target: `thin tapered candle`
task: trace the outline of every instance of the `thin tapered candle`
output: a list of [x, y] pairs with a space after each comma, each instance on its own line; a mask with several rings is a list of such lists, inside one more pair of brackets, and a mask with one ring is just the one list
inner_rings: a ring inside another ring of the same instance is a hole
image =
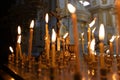
[[79, 39], [78, 35], [77, 22], [77, 17], [75, 13], [76, 9], [73, 5], [69, 3], [67, 6], [68, 6], [68, 10], [70, 11], [73, 25], [73, 30], [74, 42], [75, 46], [74, 50], [76, 57], [76, 74], [77, 72], [80, 76], [80, 57], [79, 53], [80, 55], [79, 48], [80, 50], [79, 45]]
[[113, 55], [113, 42], [115, 38], [114, 34], [111, 39], [109, 40], [110, 44], [109, 42], [110, 51], [110, 54]]
[[46, 30], [45, 39], [45, 47], [46, 51], [47, 59], [49, 59], [49, 55], [50, 45], [50, 39], [48, 27], [48, 23], [49, 17], [47, 12], [45, 18], [46, 23], [45, 30]]
[[56, 33], [54, 29], [52, 29], [52, 67], [55, 67], [55, 63], [56, 59], [55, 55], [56, 55], [55, 45], [56, 37]]
[[99, 42], [100, 55], [100, 65], [103, 69], [104, 65], [104, 42], [103, 44], [105, 34], [104, 25], [102, 23], [100, 26], [99, 32], [99, 36], [100, 44]]
[[32, 50], [32, 46], [33, 34], [33, 30], [34, 24], [34, 20], [32, 20], [30, 26], [30, 33], [29, 40], [28, 53], [28, 58], [30, 59], [31, 58]]

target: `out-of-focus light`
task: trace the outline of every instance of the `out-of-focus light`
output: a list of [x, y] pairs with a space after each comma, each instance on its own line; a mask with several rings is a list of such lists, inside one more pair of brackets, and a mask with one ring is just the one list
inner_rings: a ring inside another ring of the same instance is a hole
[[80, 1], [82, 0], [78, 1], [82, 4], [84, 5], [82, 6], [87, 6], [91, 4], [87, 1]]

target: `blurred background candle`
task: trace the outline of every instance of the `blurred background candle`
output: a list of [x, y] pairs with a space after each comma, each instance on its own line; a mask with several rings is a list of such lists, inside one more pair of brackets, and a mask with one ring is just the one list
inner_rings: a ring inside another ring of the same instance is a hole
[[77, 21], [77, 17], [75, 13], [76, 9], [72, 4], [68, 3], [67, 8], [68, 6], [68, 9], [71, 14], [72, 21], [73, 27], [73, 31], [74, 43], [75, 45], [74, 50], [76, 57], [76, 74], [77, 72], [79, 76], [80, 74], [80, 54], [79, 56], [80, 53], [79, 48], [80, 50], [79, 45], [79, 38], [78, 34]]
[[94, 39], [94, 33], [96, 29], [96, 26], [92, 31], [92, 39]]
[[119, 45], [118, 38], [119, 40], [119, 35], [117, 35], [116, 38], [116, 55], [120, 55], [118, 54], [119, 50], [118, 49]]
[[28, 58], [30, 59], [31, 58], [32, 50], [32, 45], [33, 33], [34, 21], [35, 20], [32, 20], [30, 26], [30, 33], [29, 40], [28, 53]]
[[91, 36], [91, 28], [95, 23], [96, 18], [94, 18], [94, 20], [89, 24], [87, 32], [88, 45], [88, 54], [90, 54], [90, 48]]
[[19, 25], [18, 28], [18, 34], [17, 39], [16, 52], [16, 56], [15, 54], [16, 58], [16, 63], [18, 63], [18, 55], [21, 48], [20, 49], [21, 37], [21, 29]]
[[92, 39], [91, 43], [90, 44], [90, 50], [91, 58], [94, 63], [95, 59], [95, 39]]
[[14, 62], [14, 52], [12, 47], [10, 45], [9, 50], [10, 50], [12, 54], [11, 55], [11, 60], [13, 64]]
[[46, 23], [45, 28], [46, 32], [45, 37], [45, 47], [47, 58], [48, 59], [49, 59], [49, 55], [50, 45], [50, 39], [48, 26], [48, 23], [49, 17], [47, 12], [45, 18]]
[[56, 50], [55, 45], [56, 37], [56, 33], [54, 29], [52, 29], [52, 67], [55, 67], [55, 62], [56, 58], [55, 54], [56, 56], [56, 51], [55, 48]]
[[115, 38], [114, 34], [111, 39], [108, 41], [110, 42], [109, 45], [110, 55], [114, 56], [113, 55], [113, 42]]
[[84, 50], [84, 33], [85, 32], [81, 33], [81, 40], [82, 48], [82, 52], [85, 53]]
[[105, 25], [101, 24], [99, 30], [99, 37], [100, 43], [99, 44], [100, 56], [100, 65], [103, 69], [104, 65], [104, 41], [103, 43], [105, 34], [104, 26]]

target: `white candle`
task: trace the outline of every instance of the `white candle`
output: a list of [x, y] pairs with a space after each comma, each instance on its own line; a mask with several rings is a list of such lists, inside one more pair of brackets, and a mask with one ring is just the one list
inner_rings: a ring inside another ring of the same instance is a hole
[[14, 63], [14, 52], [12, 47], [10, 45], [9, 50], [10, 50], [12, 54], [11, 56], [12, 60], [11, 58], [12, 63]]

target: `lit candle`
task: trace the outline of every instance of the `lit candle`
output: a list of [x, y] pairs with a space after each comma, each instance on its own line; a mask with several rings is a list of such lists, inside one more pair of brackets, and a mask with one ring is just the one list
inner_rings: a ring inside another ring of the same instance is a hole
[[16, 63], [18, 63], [18, 58], [19, 50], [21, 55], [21, 45], [20, 47], [21, 39], [21, 29], [19, 25], [18, 27], [18, 34], [17, 39], [16, 52]]
[[34, 21], [35, 20], [32, 20], [30, 26], [30, 32], [29, 41], [28, 52], [28, 56], [29, 60], [30, 60], [32, 52], [32, 45], [33, 33]]
[[92, 39], [91, 43], [90, 44], [90, 50], [91, 56], [93, 63], [95, 60], [95, 39]]
[[56, 37], [56, 33], [54, 29], [52, 29], [52, 67], [55, 67], [55, 58], [56, 60], [55, 52], [56, 54], [55, 45]]
[[119, 35], [117, 35], [116, 38], [116, 55], [120, 55], [117, 53], [119, 52], [118, 47], [119, 49], [119, 42], [118, 44]]
[[68, 32], [64, 34], [66, 35], [63, 36], [63, 54], [65, 51], [65, 46], [66, 44], [65, 40], [68, 35]]
[[104, 25], [102, 23], [100, 26], [99, 32], [99, 36], [100, 44], [99, 42], [100, 54], [100, 63], [101, 67], [104, 67], [104, 42], [103, 44], [105, 34]]
[[84, 33], [81, 33], [81, 37], [82, 47], [82, 51], [84, 54]]
[[90, 54], [90, 48], [91, 36], [91, 28], [95, 23], [96, 18], [94, 18], [94, 20], [90, 23], [88, 28], [87, 33], [88, 45], [88, 54]]
[[73, 5], [69, 3], [68, 6], [67, 4], [68, 9], [72, 15], [71, 16], [73, 25], [73, 29], [74, 43], [75, 45], [74, 50], [76, 57], [76, 71], [80, 76], [80, 58], [79, 53], [80, 55], [79, 48], [80, 50], [79, 45], [79, 39], [78, 35], [77, 22], [77, 18], [75, 13], [76, 9]]
[[11, 60], [13, 64], [14, 62], [14, 52], [12, 47], [10, 45], [9, 50], [10, 50], [12, 54], [11, 55]]
[[92, 31], [92, 39], [94, 39], [94, 33], [96, 29], [96, 26]]
[[48, 22], [49, 18], [48, 20], [49, 16], [48, 18], [48, 12], [45, 17], [46, 25], [45, 29], [46, 29], [45, 42], [45, 47], [46, 51], [47, 59], [49, 59], [49, 55], [50, 45], [50, 39], [48, 27]]
[[113, 42], [115, 38], [114, 34], [111, 39], [108, 41], [111, 43], [109, 43], [110, 55], [113, 55]]

